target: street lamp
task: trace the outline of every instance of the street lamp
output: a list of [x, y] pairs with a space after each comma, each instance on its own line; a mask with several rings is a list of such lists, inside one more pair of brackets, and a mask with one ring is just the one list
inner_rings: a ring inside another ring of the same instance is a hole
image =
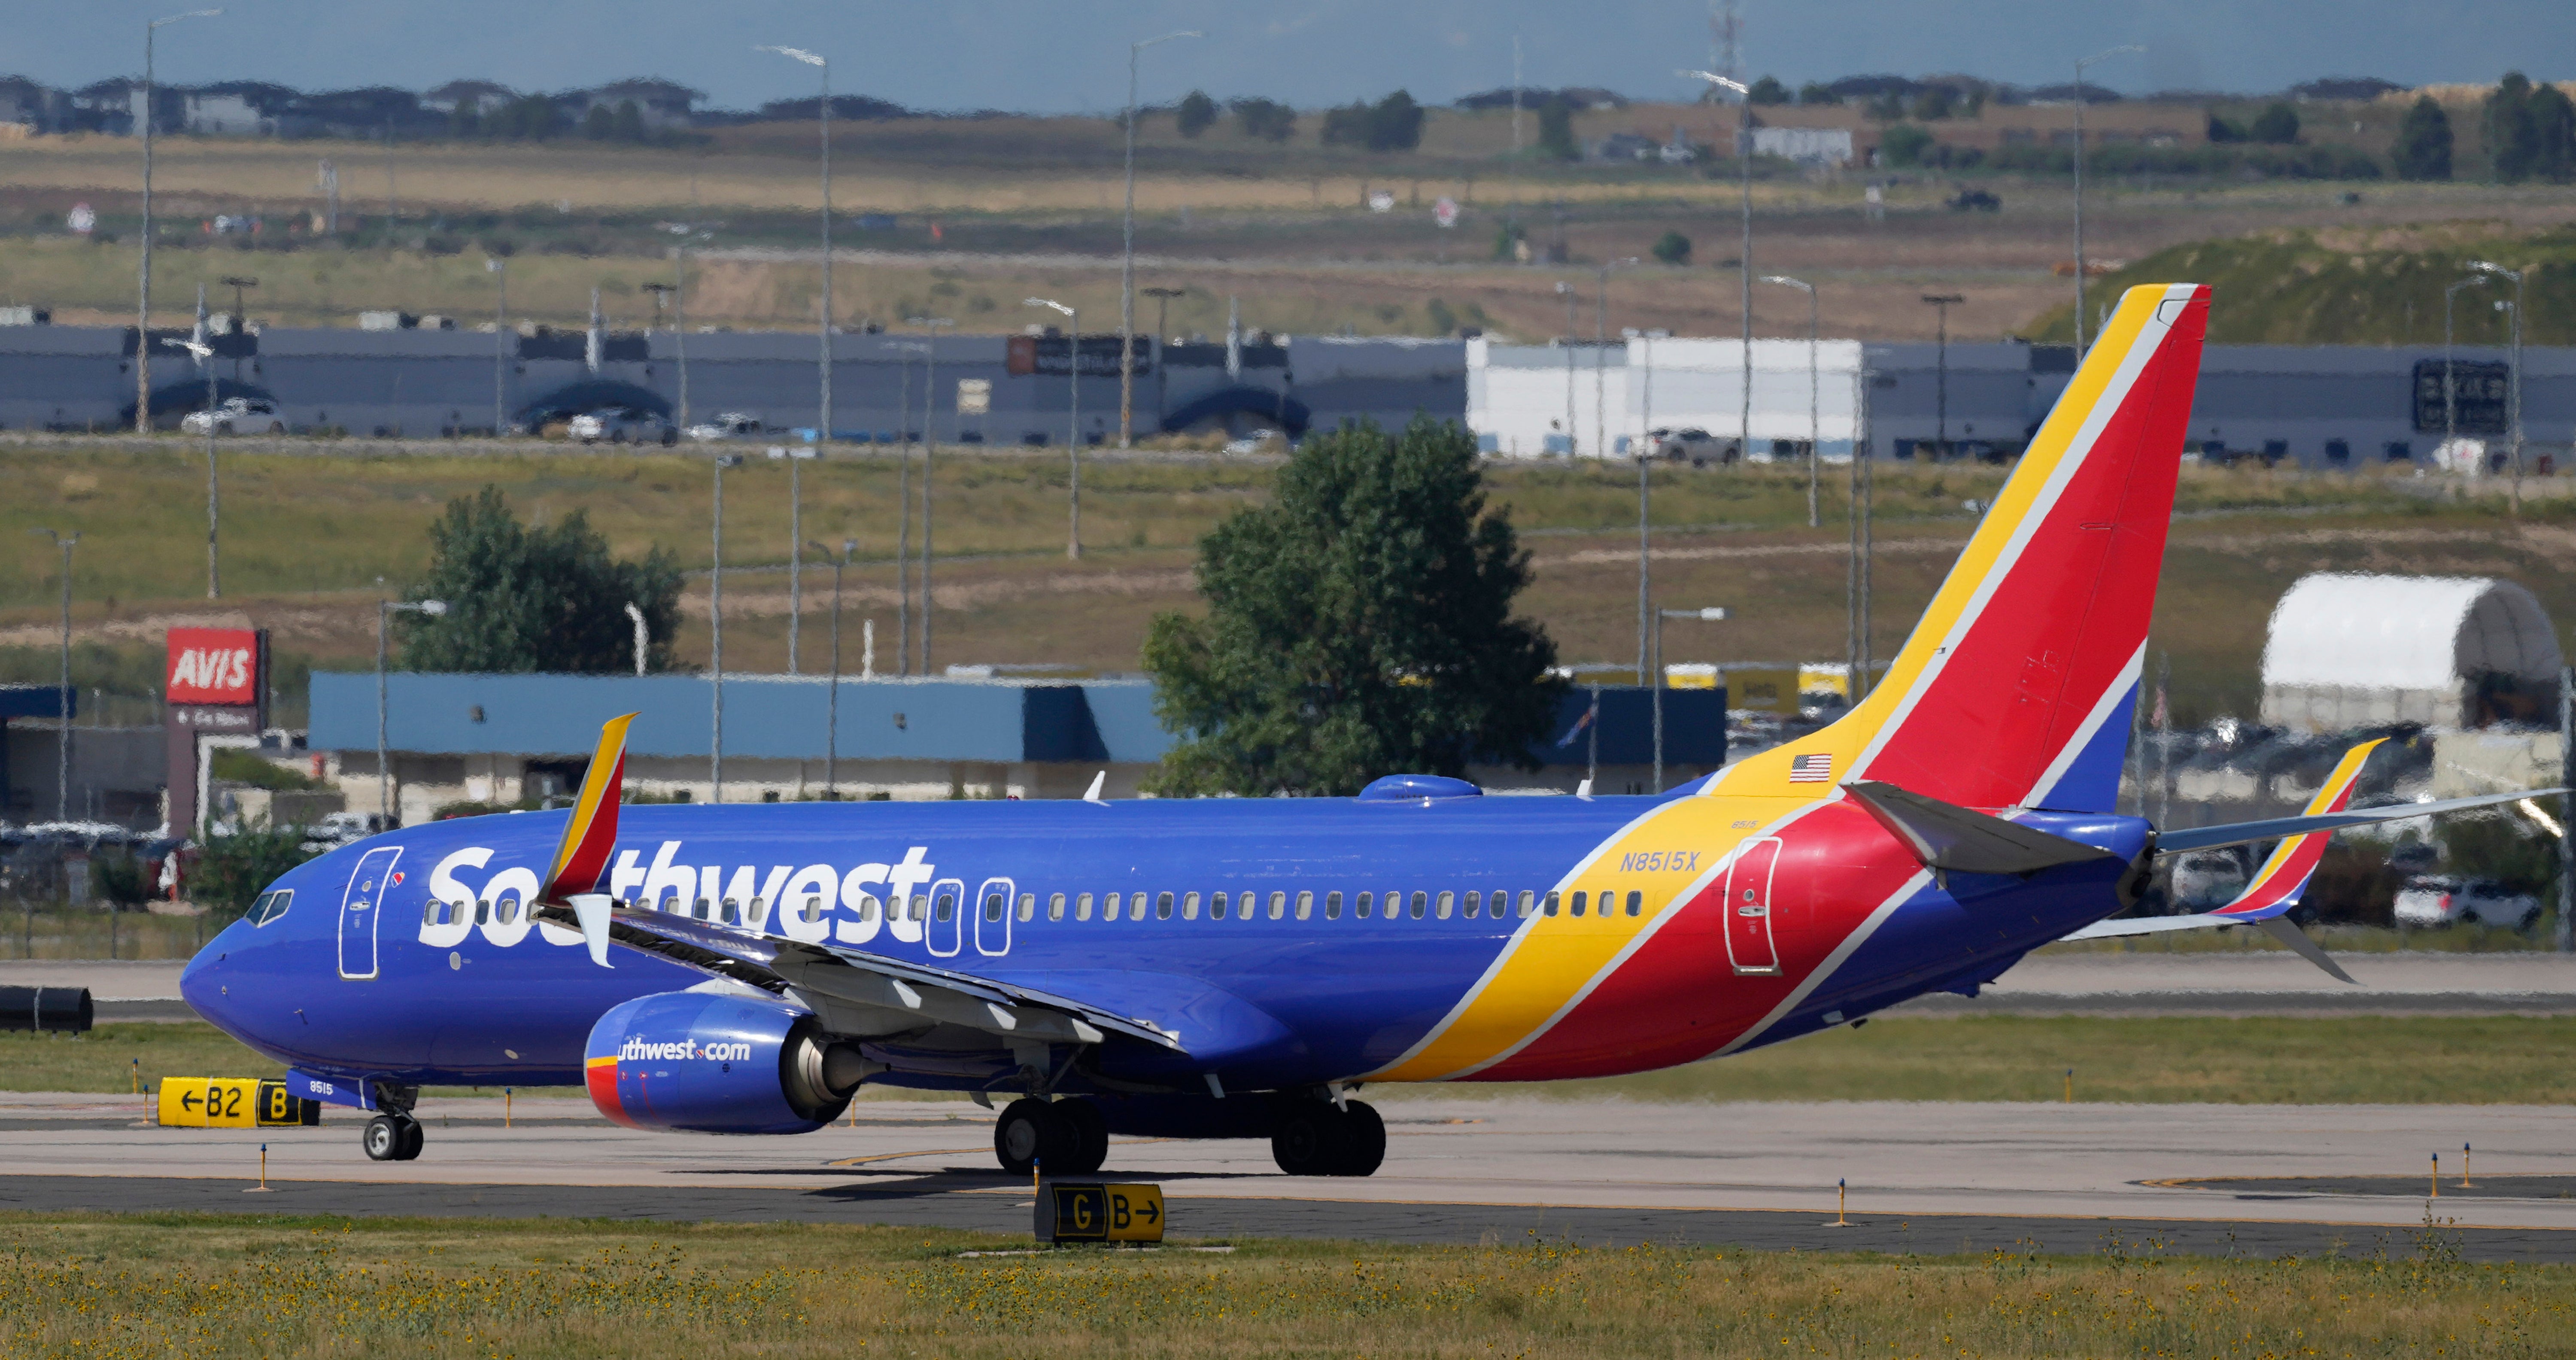
[[1738, 97], [1740, 142], [1739, 146], [1741, 218], [1740, 298], [1742, 360], [1738, 457], [1750, 459], [1750, 390], [1751, 386], [1752, 226], [1750, 191], [1750, 161], [1753, 154], [1748, 86], [1725, 76], [1706, 71], [1688, 70], [1677, 72], [1735, 92]]
[[488, 257], [485, 268], [496, 278], [496, 304], [495, 345], [493, 379], [494, 421], [493, 432], [496, 440], [507, 433], [506, 404], [506, 378], [510, 349], [510, 339], [507, 318], [507, 285], [506, 258]]
[[2457, 435], [2456, 424], [2456, 385], [2454, 355], [2453, 303], [2459, 290], [2472, 286], [2483, 287], [2488, 281], [2484, 274], [2474, 274], [2450, 284], [2444, 291], [2444, 367], [2443, 371], [2445, 436], [2442, 458], [2455, 457]]
[[1956, 294], [1926, 294], [1920, 299], [1926, 304], [1935, 306], [1938, 318], [1938, 338], [1936, 350], [1936, 436], [1934, 458], [1936, 462], [1947, 457], [1946, 418], [1946, 350], [1947, 336], [1946, 319], [1948, 306], [1964, 302], [1964, 296]]
[[1662, 644], [1662, 624], [1668, 618], [1720, 623], [1730, 617], [1726, 607], [1704, 607], [1696, 609], [1660, 609], [1655, 612], [1652, 693], [1653, 735], [1653, 790], [1660, 795], [1664, 788], [1664, 740], [1663, 693], [1666, 688]]
[[1820, 527], [1818, 492], [1820, 457], [1820, 403], [1819, 358], [1820, 332], [1817, 291], [1814, 284], [1788, 276], [1763, 276], [1763, 282], [1800, 289], [1806, 293], [1810, 301], [1810, 340], [1811, 432], [1809, 441], [1807, 503], [1810, 527]]
[[818, 442], [830, 440], [833, 426], [832, 265], [831, 229], [832, 215], [830, 141], [831, 120], [830, 69], [827, 59], [808, 50], [765, 44], [754, 50], [776, 54], [818, 68], [820, 83], [821, 246], [821, 312], [819, 330], [819, 408], [817, 426]]
[[415, 613], [431, 617], [445, 616], [449, 609], [448, 602], [437, 600], [401, 601], [380, 600], [376, 655], [376, 673], [378, 697], [377, 730], [377, 767], [380, 809], [379, 831], [391, 829], [394, 815], [393, 779], [389, 762], [387, 722], [387, 634], [389, 617], [395, 613]]
[[1596, 292], [1596, 337], [1595, 360], [1596, 382], [1596, 455], [1606, 457], [1611, 447], [1606, 435], [1606, 383], [1604, 370], [1606, 349], [1606, 298], [1610, 273], [1614, 268], [1632, 266], [1640, 262], [1635, 256], [1614, 260], [1605, 260], [1599, 267], [1599, 280]]
[[68, 821], [68, 777], [70, 746], [72, 739], [72, 693], [70, 675], [71, 641], [71, 585], [73, 550], [82, 536], [76, 532], [66, 534], [51, 528], [34, 528], [28, 532], [46, 535], [59, 549], [62, 559], [60, 654], [60, 687], [58, 697], [58, 784], [57, 819]]
[[932, 339], [925, 348], [924, 450], [921, 495], [922, 539], [919, 558], [919, 587], [921, 603], [919, 660], [922, 674], [929, 675], [932, 662], [932, 582], [931, 575], [933, 520], [932, 466], [936, 443], [936, 340], [939, 330], [955, 326], [951, 318], [921, 316], [909, 318], [907, 323], [932, 331]]
[[722, 545], [724, 471], [742, 464], [738, 454], [719, 454], [713, 460], [713, 569], [711, 573], [711, 616], [712, 635], [711, 658], [712, 695], [711, 772], [711, 803], [721, 804], [723, 800], [722, 768], [723, 762], [722, 732], [724, 711], [723, 688], [721, 584], [723, 566]]
[[[1078, 560], [1081, 555], [1079, 516], [1079, 469], [1082, 434], [1079, 421], [1080, 339], [1077, 308], [1055, 300], [1033, 297], [1024, 299], [1024, 305], [1051, 309], [1066, 316], [1069, 341], [1070, 434], [1068, 447], [1070, 458], [1068, 559]], [[1122, 447], [1127, 447], [1124, 433], [1127, 373], [1122, 372]], [[1122, 341], [1122, 370], [1126, 363]]]
[[[791, 545], [801, 543], [801, 463], [815, 458], [818, 454], [813, 446], [796, 447], [772, 446], [766, 451], [770, 460], [786, 460], [790, 472], [791, 494]], [[803, 553], [792, 550], [790, 565], [790, 616], [788, 634], [788, 674], [800, 674], [799, 641], [801, 618], [801, 570]]]
[[1553, 287], [1566, 303], [1567, 321], [1562, 343], [1565, 354], [1566, 392], [1566, 406], [1563, 427], [1567, 456], [1575, 456], [1576, 411], [1575, 406], [1575, 363], [1572, 350], [1576, 323], [1577, 295], [1571, 283], [1559, 279]]
[[140, 112], [143, 160], [136, 369], [138, 400], [136, 433], [150, 434], [150, 361], [149, 328], [153, 233], [152, 208], [155, 66], [155, 42], [158, 29], [187, 19], [220, 17], [222, 9], [204, 9], [173, 15], [146, 23], [146, 73], [143, 88], [143, 106]]
[[1155, 298], [1158, 303], [1158, 323], [1154, 342], [1157, 358], [1157, 399], [1156, 427], [1159, 432], [1168, 413], [1168, 367], [1159, 351], [1169, 340], [1167, 302], [1172, 298], [1185, 295], [1187, 290], [1182, 288], [1148, 287], [1141, 290], [1144, 295]]
[[897, 579], [897, 675], [909, 674], [910, 619], [911, 595], [907, 574], [909, 569], [911, 516], [909, 479], [911, 434], [910, 377], [913, 354], [928, 355], [931, 347], [926, 343], [905, 341], [884, 346], [902, 354], [900, 406], [899, 481], [896, 505], [899, 523], [895, 568]]
[[2086, 266], [2082, 209], [2085, 159], [2084, 116], [2086, 105], [2084, 74], [2086, 67], [2113, 56], [2146, 52], [2143, 46], [2128, 43], [2077, 60], [2074, 64], [2075, 145], [2073, 149], [2073, 238], [2075, 285], [2074, 349], [2079, 364], [2085, 352]]
[[[673, 334], [678, 391], [678, 425], [684, 435], [692, 422], [686, 338], [687, 328], [685, 305], [688, 253], [692, 244], [711, 240], [712, 232], [701, 230], [695, 223], [679, 223], [670, 228], [679, 239], [675, 251], [675, 275], [670, 285], [647, 285], [659, 292], [667, 291], [671, 297], [673, 309]], [[828, 439], [828, 427], [822, 436]]]
[[[1178, 39], [1204, 37], [1200, 31], [1178, 31], [1131, 43], [1129, 91], [1125, 114], [1125, 199], [1121, 273], [1120, 448], [1130, 448], [1132, 440], [1133, 367], [1135, 171], [1134, 167], [1139, 61], [1143, 49]], [[1078, 556], [1078, 540], [1072, 556]]]
[[[208, 518], [208, 599], [220, 598], [218, 548], [219, 490], [214, 436], [215, 374], [211, 364], [212, 346], [203, 340], [165, 337], [162, 343], [188, 352], [206, 369], [208, 377], [207, 417], [205, 423], [208, 484], [207, 500]], [[149, 351], [149, 345], [138, 344], [138, 356]]]
[[[2513, 471], [2512, 496], [2515, 514], [2519, 511], [2523, 434], [2521, 414], [2520, 360], [2524, 310], [2523, 299], [2525, 272], [2509, 269], [2491, 261], [2471, 261], [2469, 268], [2481, 273], [2511, 280], [2515, 287], [2515, 296], [2510, 305], [2512, 318], [2509, 342], [2508, 413], [2510, 458]], [[2500, 310], [2509, 304], [2498, 303]]]
[[838, 557], [834, 557], [830, 550], [817, 543], [805, 542], [803, 546], [823, 554], [833, 565], [833, 595], [831, 637], [831, 668], [827, 704], [827, 751], [826, 800], [837, 800], [837, 694], [841, 672], [840, 630], [843, 572], [856, 548], [856, 539], [845, 539]]

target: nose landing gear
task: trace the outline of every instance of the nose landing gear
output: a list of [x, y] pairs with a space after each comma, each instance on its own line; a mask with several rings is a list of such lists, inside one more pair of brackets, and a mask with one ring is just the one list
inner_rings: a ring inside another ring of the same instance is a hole
[[407, 1113], [379, 1115], [369, 1122], [362, 1135], [362, 1145], [367, 1157], [377, 1161], [406, 1161], [416, 1159], [422, 1151], [425, 1139], [421, 1125]]

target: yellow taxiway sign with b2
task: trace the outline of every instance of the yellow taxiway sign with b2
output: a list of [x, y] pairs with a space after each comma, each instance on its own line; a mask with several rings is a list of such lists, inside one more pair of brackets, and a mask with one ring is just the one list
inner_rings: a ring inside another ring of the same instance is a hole
[[156, 1122], [164, 1127], [249, 1128], [319, 1124], [319, 1102], [292, 1096], [286, 1081], [267, 1079], [164, 1078], [157, 1091]]

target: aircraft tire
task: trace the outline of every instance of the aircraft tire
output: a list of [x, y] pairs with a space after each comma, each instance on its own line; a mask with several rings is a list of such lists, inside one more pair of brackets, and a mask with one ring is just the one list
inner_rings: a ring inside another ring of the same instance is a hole
[[368, 1122], [362, 1133], [362, 1148], [369, 1159], [377, 1161], [402, 1160], [401, 1151], [404, 1140], [398, 1123], [389, 1115], [379, 1115]]
[[1348, 1100], [1339, 1121], [1344, 1131], [1342, 1155], [1332, 1174], [1362, 1178], [1372, 1175], [1382, 1164], [1386, 1148], [1386, 1130], [1382, 1119], [1372, 1106], [1358, 1100]]
[[1078, 1161], [1080, 1140], [1074, 1123], [1047, 1101], [1024, 1097], [1007, 1105], [996, 1122], [994, 1140], [996, 1156], [1003, 1172], [1022, 1175], [1041, 1165], [1070, 1170]]
[[406, 1117], [398, 1120], [397, 1125], [399, 1141], [394, 1160], [403, 1161], [416, 1160], [420, 1155], [426, 1142], [423, 1126], [415, 1119]]
[[1284, 1119], [1272, 1139], [1274, 1162], [1288, 1175], [1311, 1176], [1338, 1174], [1352, 1137], [1347, 1120], [1330, 1105], [1319, 1101], [1302, 1105]]
[[1052, 1107], [1074, 1131], [1076, 1147], [1063, 1168], [1066, 1174], [1086, 1175], [1098, 1172], [1105, 1162], [1109, 1145], [1105, 1120], [1097, 1105], [1087, 1099], [1073, 1098], [1056, 1102]]

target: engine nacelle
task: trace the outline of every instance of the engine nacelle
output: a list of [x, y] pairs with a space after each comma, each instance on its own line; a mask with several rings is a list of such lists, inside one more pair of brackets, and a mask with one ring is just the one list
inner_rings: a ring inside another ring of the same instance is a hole
[[613, 1007], [596, 1022], [585, 1047], [585, 1082], [595, 1106], [611, 1120], [628, 1127], [733, 1134], [787, 1134], [809, 1132], [839, 1117], [864, 1079], [885, 1069], [849, 1045], [828, 1039], [811, 1013], [778, 1002], [721, 993], [686, 991], [647, 995]]

